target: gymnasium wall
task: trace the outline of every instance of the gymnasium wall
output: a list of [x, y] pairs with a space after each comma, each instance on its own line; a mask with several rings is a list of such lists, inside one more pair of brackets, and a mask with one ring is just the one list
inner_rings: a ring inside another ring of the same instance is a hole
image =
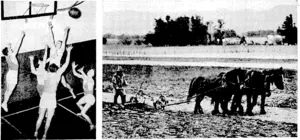
[[[52, 21], [53, 26], [53, 30], [56, 40], [62, 40], [64, 33], [64, 29], [67, 25], [71, 28], [68, 39], [67, 44], [70, 44], [89, 40], [96, 39], [96, 1], [86, 1], [76, 7], [81, 10], [82, 16], [78, 19], [74, 19], [69, 16], [68, 10], [64, 11], [58, 11], [57, 16], [56, 14], [52, 20], [49, 16], [33, 18], [29, 18], [26, 24], [25, 19], [7, 20], [2, 20], [1, 29], [1, 51], [8, 43], [12, 43], [12, 45], [15, 45], [19, 38], [21, 32], [23, 29], [26, 33], [23, 43], [20, 49], [20, 53], [25, 52], [43, 49], [45, 44], [49, 42], [48, 22]], [[76, 1], [58, 1], [58, 9], [68, 7], [74, 4]]]

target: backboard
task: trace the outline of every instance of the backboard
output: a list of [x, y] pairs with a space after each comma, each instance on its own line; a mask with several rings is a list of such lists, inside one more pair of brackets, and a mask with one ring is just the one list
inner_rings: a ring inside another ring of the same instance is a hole
[[21, 19], [32, 18], [36, 17], [47, 16], [56, 15], [57, 11], [57, 1], [1, 1], [1, 20], [6, 20]]

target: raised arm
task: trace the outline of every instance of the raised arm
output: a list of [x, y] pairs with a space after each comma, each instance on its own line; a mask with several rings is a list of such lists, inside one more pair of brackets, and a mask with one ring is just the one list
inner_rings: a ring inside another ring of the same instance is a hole
[[64, 36], [62, 42], [62, 47], [61, 45], [62, 48], [60, 49], [65, 50], [67, 40], [70, 29], [70, 27], [66, 27], [64, 30]]
[[33, 74], [37, 75], [37, 71], [36, 70], [33, 63], [33, 56], [29, 56], [30, 61], [31, 71]]
[[48, 47], [50, 46], [46, 45], [45, 44], [44, 56], [43, 57], [42, 68], [45, 69], [46, 61], [47, 61]]
[[72, 64], [72, 70], [74, 75], [79, 78], [83, 79], [83, 76], [76, 71], [75, 69], [77, 66], [74, 61]]
[[85, 68], [83, 67], [78, 70], [81, 74], [83, 77], [84, 78], [88, 78], [88, 76], [84, 73], [83, 69]]
[[21, 35], [14, 49], [13, 50], [14, 55], [17, 55], [22, 44], [23, 40], [25, 36], [25, 32], [23, 31], [22, 30]]
[[60, 68], [58, 72], [60, 75], [65, 71], [69, 64], [70, 58], [70, 54], [73, 47], [71, 46], [66, 49], [67, 51], [67, 56], [65, 64]]
[[50, 47], [51, 49], [55, 47], [55, 40], [54, 35], [52, 30], [53, 26], [51, 22], [48, 22], [49, 30], [49, 35], [51, 43], [52, 43]]

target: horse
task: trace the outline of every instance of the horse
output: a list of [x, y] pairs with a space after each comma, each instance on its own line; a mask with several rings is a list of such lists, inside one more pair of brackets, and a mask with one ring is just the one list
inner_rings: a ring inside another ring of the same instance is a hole
[[[247, 72], [245, 81], [241, 89], [242, 93], [242, 94], [233, 100], [234, 105], [237, 106], [241, 106], [242, 95], [247, 95], [247, 108], [246, 113], [250, 116], [254, 115], [252, 111], [257, 102], [258, 95], [261, 95], [261, 106], [260, 114], [266, 114], [265, 107], [264, 109], [265, 103], [265, 98], [271, 96], [270, 86], [273, 84], [280, 90], [284, 89], [284, 73], [281, 66], [281, 68], [277, 69], [267, 70], [262, 71], [252, 70]], [[235, 111], [235, 108], [230, 111]]]
[[187, 100], [189, 101], [192, 97], [192, 96], [196, 94], [196, 101], [195, 105], [194, 114], [200, 113], [203, 114], [203, 111], [201, 106], [201, 102], [205, 96], [211, 97], [212, 98], [211, 103], [213, 104], [214, 102], [214, 109], [212, 112], [213, 115], [219, 113], [219, 105], [221, 102], [221, 107], [223, 111], [223, 115], [227, 114], [228, 112], [228, 103], [231, 99], [231, 98], [234, 93], [239, 91], [239, 88], [241, 84], [241, 82], [244, 78], [245, 72], [246, 71], [239, 68], [238, 68], [225, 73], [225, 72], [220, 73], [218, 76], [214, 77], [204, 78], [206, 77], [196, 77], [192, 79], [190, 85]]
[[217, 76], [207, 77], [201, 77], [203, 76], [193, 78], [191, 81], [188, 92], [187, 100], [189, 103], [191, 99], [195, 94], [196, 96], [196, 101], [195, 105], [194, 114], [198, 114], [198, 113], [202, 114], [204, 113], [200, 104], [201, 104], [201, 102], [205, 96], [211, 97], [215, 96], [216, 91], [220, 88], [222, 83], [221, 81], [224, 74], [225, 73], [221, 73]]
[[[223, 77], [222, 78], [222, 88], [218, 94], [212, 98], [212, 101], [215, 102], [215, 107], [214, 112], [212, 112], [213, 115], [219, 113], [218, 111], [219, 103], [221, 103], [221, 107], [223, 111], [223, 115], [232, 113], [228, 111], [228, 102], [231, 100], [232, 96], [236, 97], [236, 95], [240, 95], [241, 86], [242, 86], [244, 81], [246, 77], [247, 70], [242, 69], [240, 68], [236, 68], [225, 73]], [[242, 106], [237, 106], [239, 107], [241, 111], [243, 111]]]

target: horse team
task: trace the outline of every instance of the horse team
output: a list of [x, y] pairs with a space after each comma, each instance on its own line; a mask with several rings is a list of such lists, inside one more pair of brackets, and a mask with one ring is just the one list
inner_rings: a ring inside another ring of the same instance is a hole
[[[261, 101], [260, 108], [261, 106], [260, 114], [266, 114], [265, 107], [265, 99], [271, 95], [272, 87], [276, 86], [280, 90], [284, 89], [284, 72], [282, 68], [277, 69], [265, 70], [261, 71], [255, 70], [249, 70], [238, 68], [231, 70], [227, 72], [223, 72], [216, 76], [208, 77], [196, 77], [192, 79], [190, 85], [187, 98], [188, 102], [192, 98], [196, 98], [194, 113], [199, 114], [197, 113], [203, 114], [202, 108], [200, 104], [205, 96], [211, 97], [211, 103], [214, 104], [214, 109], [212, 112], [213, 115], [220, 113], [219, 110], [219, 105], [221, 105], [223, 115], [228, 114], [228, 115], [237, 113], [237, 110], [240, 115], [244, 115], [244, 109], [242, 105], [242, 98], [245, 94], [247, 97], [247, 105], [246, 114], [251, 116], [254, 115], [252, 111], [257, 102], [258, 95], [262, 96], [261, 97]], [[228, 104], [231, 100], [232, 98], [231, 107], [228, 111]]]

